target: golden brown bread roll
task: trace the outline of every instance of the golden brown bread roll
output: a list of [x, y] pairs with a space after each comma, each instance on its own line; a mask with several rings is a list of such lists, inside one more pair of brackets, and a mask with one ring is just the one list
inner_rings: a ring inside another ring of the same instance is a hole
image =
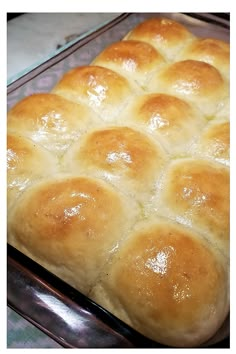
[[177, 58], [179, 60], [191, 59], [195, 60], [199, 60], [210, 64], [216, 67], [220, 71], [222, 75], [229, 79], [230, 50], [229, 44], [221, 40], [213, 38], [197, 38], [187, 45]]
[[130, 123], [136, 124], [139, 128], [140, 126], [153, 135], [157, 141], [161, 141], [167, 151], [171, 154], [178, 154], [183, 153], [192, 144], [194, 131], [195, 136], [199, 134], [205, 125], [205, 121], [201, 112], [189, 103], [174, 96], [161, 93], [155, 93], [153, 94], [145, 94], [134, 98], [124, 111], [121, 117], [123, 124]]
[[149, 338], [168, 346], [189, 347], [202, 345], [216, 333], [224, 322], [229, 312], [229, 191], [230, 187], [229, 150], [230, 145], [229, 100], [229, 45], [223, 41], [196, 37], [183, 25], [171, 19], [158, 17], [149, 19], [133, 28], [121, 41], [110, 44], [90, 64], [72, 69], [66, 73], [49, 93], [38, 93], [24, 98], [8, 111], [8, 242]]
[[74, 172], [91, 174], [108, 181], [116, 186], [123, 192], [130, 195], [139, 201], [144, 200], [150, 196], [155, 186], [155, 183], [161, 172], [166, 162], [167, 158], [166, 154], [162, 147], [146, 135], [130, 127], [122, 126], [113, 126], [103, 129], [95, 130], [85, 135], [83, 139], [72, 146], [64, 156], [65, 170], [73, 170]]
[[205, 240], [191, 230], [172, 223], [168, 220], [159, 220], [155, 217], [155, 221], [147, 219], [143, 224], [137, 224], [134, 231], [122, 245], [112, 260], [105, 269], [100, 281], [93, 290], [90, 296], [128, 323], [144, 333], [151, 338], [172, 346], [194, 346], [212, 336], [224, 319], [228, 310], [229, 301], [227, 288], [228, 284], [227, 270], [219, 255], [211, 248]]
[[12, 131], [24, 135], [53, 152], [60, 154], [64, 152], [73, 141], [77, 140], [86, 129], [88, 124], [93, 124], [93, 119], [98, 124], [99, 120], [93, 112], [83, 105], [75, 104], [57, 95], [49, 93], [43, 93], [39, 94], [35, 94], [25, 98], [13, 107], [8, 114], [8, 131]]
[[175, 62], [164, 68], [161, 72], [157, 72], [151, 80], [148, 86], [148, 90], [168, 93], [189, 101], [195, 103], [206, 116], [213, 116], [224, 104], [224, 99], [229, 95], [227, 82], [223, 78], [218, 70], [213, 66], [207, 63], [195, 60], [188, 59], [181, 61]]
[[162, 66], [165, 62], [164, 58], [160, 54], [155, 48], [147, 43], [140, 41], [130, 40], [122, 41], [112, 44], [108, 47], [97, 57], [95, 59], [92, 64], [105, 67], [115, 71], [124, 76], [129, 78], [133, 82], [137, 83], [143, 87], [150, 78], [152, 73]]
[[135, 221], [135, 203], [117, 192], [102, 181], [81, 176], [63, 176], [59, 175], [41, 182], [28, 189], [23, 197], [19, 200], [20, 208], [14, 208], [10, 217], [15, 221], [10, 223], [8, 234], [9, 242], [18, 244], [18, 248], [49, 269], [53, 270], [54, 273], [67, 281], [85, 294], [89, 292], [91, 286], [95, 283], [99, 273], [105, 263]]
[[23, 190], [29, 186], [35, 181], [53, 173], [57, 170], [57, 162], [49, 152], [40, 146], [36, 144], [31, 140], [21, 136], [12, 134], [9, 133], [7, 137], [7, 193], [8, 207], [10, 207], [12, 203], [14, 203]]
[[109, 69], [97, 66], [86, 66], [73, 69], [66, 73], [56, 86], [54, 87], [52, 92], [73, 101], [77, 103], [84, 103], [98, 113], [104, 121], [108, 122], [115, 118], [125, 105], [129, 97], [133, 95], [132, 89], [128, 81], [122, 76]]
[[229, 199], [224, 197], [229, 195], [229, 169], [221, 165], [207, 160], [186, 158], [171, 161], [159, 184], [159, 188], [156, 197], [156, 209], [158, 214], [168, 215], [172, 219], [192, 227], [206, 235], [207, 239], [212, 242], [228, 257], [229, 253]]
[[216, 161], [224, 164], [229, 166], [230, 162], [230, 121], [221, 121], [213, 120], [207, 125], [200, 136], [199, 140], [192, 146], [192, 153], [198, 155], [215, 160]]
[[172, 19], [166, 18], [151, 18], [146, 20], [139, 24], [133, 29], [125, 36], [124, 40], [138, 40], [146, 42], [150, 44], [156, 48], [167, 60], [173, 60], [179, 51], [190, 41], [194, 39], [194, 35], [188, 31], [186, 27]]

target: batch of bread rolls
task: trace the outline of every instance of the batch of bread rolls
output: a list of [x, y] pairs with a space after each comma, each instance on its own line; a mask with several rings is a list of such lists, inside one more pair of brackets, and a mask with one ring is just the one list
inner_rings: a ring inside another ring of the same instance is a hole
[[223, 324], [229, 312], [229, 57], [229, 43], [217, 39], [196, 37], [182, 24], [168, 18], [154, 17], [139, 24], [119, 41], [108, 46], [87, 66], [76, 67], [65, 74], [49, 93], [37, 93], [23, 99], [8, 111], [8, 123], [7, 177], [8, 183], [8, 242], [16, 248], [61, 278], [139, 332], [158, 343], [173, 347], [198, 347], [210, 339]]

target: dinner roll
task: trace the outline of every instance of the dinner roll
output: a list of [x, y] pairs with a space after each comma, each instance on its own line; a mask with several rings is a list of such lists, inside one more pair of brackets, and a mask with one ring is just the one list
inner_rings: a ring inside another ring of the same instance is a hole
[[224, 103], [224, 99], [229, 95], [228, 86], [218, 70], [213, 66], [205, 62], [188, 59], [187, 60], [179, 61], [171, 64], [160, 72], [158, 71], [153, 77], [148, 87], [151, 92], [156, 91], [171, 94], [194, 103], [198, 105], [198, 106], [207, 117], [212, 116], [221, 108]]
[[127, 107], [121, 117], [124, 124], [130, 122], [140, 126], [148, 132], [155, 136], [156, 141], [161, 141], [170, 154], [177, 154], [186, 153], [186, 151], [193, 142], [193, 134], [197, 136], [205, 125], [205, 121], [201, 112], [189, 103], [183, 100], [171, 95], [160, 93], [155, 93], [151, 94], [145, 94], [135, 98]]
[[112, 121], [115, 116], [117, 116], [128, 100], [133, 94], [132, 88], [126, 78], [109, 69], [97, 66], [84, 66], [75, 68], [66, 73], [53, 89], [52, 92], [77, 103], [83, 103], [92, 108], [104, 121], [108, 122]]
[[198, 141], [192, 146], [193, 154], [200, 155], [204, 157], [212, 159], [218, 162], [229, 166], [230, 162], [230, 121], [220, 121], [214, 120], [209, 123], [203, 131]]
[[45, 177], [57, 171], [57, 160], [46, 150], [27, 138], [9, 133], [7, 137], [7, 194], [8, 208], [14, 203], [23, 190], [37, 180]]
[[90, 109], [83, 105], [79, 104], [76, 105], [72, 102], [52, 93], [40, 93], [26, 97], [15, 105], [8, 113], [8, 130], [27, 136], [35, 142], [43, 146], [47, 149], [58, 154], [62, 154], [73, 141], [77, 140], [84, 131], [86, 131], [88, 124], [99, 124], [99, 118]]
[[92, 64], [105, 67], [115, 71], [120, 74], [124, 76], [130, 80], [134, 83], [138, 83], [141, 87], [145, 85], [149, 80], [151, 76], [152, 72], [164, 65], [165, 61], [161, 54], [152, 46], [147, 43], [140, 41], [130, 40], [113, 43], [109, 46], [100, 54], [95, 59]]
[[168, 60], [173, 60], [178, 52], [194, 38], [194, 35], [184, 26], [180, 23], [172, 19], [160, 17], [156, 18], [155, 17], [146, 20], [139, 24], [127, 34], [124, 38], [124, 40], [138, 40], [146, 42], [152, 45]]
[[196, 38], [189, 44], [183, 50], [178, 57], [178, 60], [183, 60], [188, 59], [199, 60], [205, 62], [214, 66], [218, 69], [223, 76], [229, 79], [230, 52], [230, 44], [225, 42], [225, 41], [213, 38]]
[[217, 247], [228, 257], [229, 253], [229, 172], [228, 168], [223, 165], [202, 159], [184, 158], [173, 160], [169, 165], [162, 178], [156, 197], [156, 212], [169, 217], [204, 233], [205, 237]]
[[104, 129], [94, 130], [87, 134], [80, 141], [73, 144], [73, 145], [64, 156], [65, 170], [81, 173], [85, 173], [94, 175], [110, 182], [115, 185], [123, 192], [130, 195], [139, 201], [150, 196], [155, 186], [155, 183], [159, 176], [167, 160], [166, 154], [162, 147], [156, 143], [152, 138], [141, 132], [130, 127], [124, 126], [111, 126]]
[[135, 221], [137, 210], [134, 202], [119, 194], [109, 185], [102, 181], [86, 177], [73, 175], [63, 176], [58, 175], [44, 180], [28, 189], [21, 197], [10, 215], [9, 241], [26, 254], [85, 294], [87, 294], [94, 283], [104, 265]]
[[228, 295], [228, 280], [227, 271], [220, 257], [203, 238], [191, 230], [166, 220], [158, 220], [156, 217], [154, 221], [148, 219], [142, 224], [137, 224], [135, 230], [121, 246], [112, 261], [106, 268], [103, 275], [90, 296], [123, 320], [150, 338], [154, 339], [163, 344], [179, 347], [191, 347], [212, 336], [222, 323], [226, 316], [229, 302]]

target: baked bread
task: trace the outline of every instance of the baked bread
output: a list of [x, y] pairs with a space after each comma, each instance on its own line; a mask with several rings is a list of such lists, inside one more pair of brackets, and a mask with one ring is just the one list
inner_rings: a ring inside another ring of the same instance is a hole
[[8, 111], [8, 242], [61, 278], [147, 337], [168, 346], [179, 347], [197, 347], [210, 340], [223, 324], [229, 312], [229, 134], [229, 43], [210, 38], [197, 38], [185, 26], [169, 18], [150, 18], [139, 24], [120, 41], [107, 46], [89, 65], [75, 68], [66, 73], [49, 93], [38, 93], [23, 99]]

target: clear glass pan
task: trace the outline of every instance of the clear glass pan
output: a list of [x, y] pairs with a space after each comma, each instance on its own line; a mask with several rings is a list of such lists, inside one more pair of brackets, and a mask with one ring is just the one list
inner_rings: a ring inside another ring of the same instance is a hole
[[[9, 245], [7, 249], [8, 255], [7, 278], [8, 284], [7, 294], [8, 298], [8, 305], [66, 348], [89, 348], [134, 347], [138, 348], [151, 347], [160, 348], [164, 346], [146, 338], [125, 324], [89, 299]], [[8, 96], [8, 109], [25, 96], [38, 92], [48, 92], [65, 72], [76, 66], [89, 64], [98, 53], [111, 43], [120, 40], [132, 28], [138, 23], [149, 17], [156, 16], [164, 16], [172, 18], [182, 23], [198, 36], [213, 37], [229, 41], [230, 28], [229, 21], [229, 15], [206, 14], [158, 13], [126, 13], [119, 16], [114, 20], [73, 44], [31, 71], [8, 86], [7, 90]], [[229, 348], [229, 317], [222, 327], [211, 340], [202, 347]]]

